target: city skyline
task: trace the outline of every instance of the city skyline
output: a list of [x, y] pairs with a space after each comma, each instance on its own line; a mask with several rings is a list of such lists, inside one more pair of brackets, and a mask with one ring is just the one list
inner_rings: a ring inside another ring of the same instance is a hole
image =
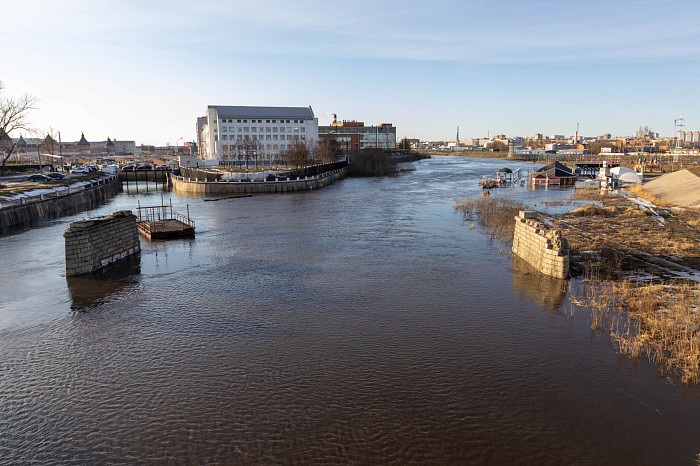
[[354, 3], [352, 8], [314, 2], [214, 2], [196, 6], [183, 2], [69, 2], [60, 6], [44, 0], [20, 5], [13, 3], [2, 7], [10, 25], [0, 33], [4, 51], [0, 77], [6, 95], [32, 94], [40, 100], [30, 119], [38, 129], [56, 128], [68, 140], [78, 139], [83, 131], [89, 140], [116, 138], [157, 145], [195, 139], [195, 121], [209, 105], [312, 106], [321, 126], [329, 123], [333, 112], [342, 120], [361, 120], [369, 124], [392, 123], [397, 127], [397, 136], [439, 141], [454, 139], [457, 125], [463, 138], [500, 134], [528, 136], [538, 133], [573, 135], [579, 122], [579, 135], [630, 135], [644, 125], [663, 136], [673, 136], [673, 120], [684, 114], [687, 131], [700, 130], [700, 119], [695, 112], [700, 103], [700, 34], [696, 26], [700, 6], [690, 2], [548, 2], [432, 2], [428, 8], [420, 2], [384, 2], [381, 6], [365, 1]]

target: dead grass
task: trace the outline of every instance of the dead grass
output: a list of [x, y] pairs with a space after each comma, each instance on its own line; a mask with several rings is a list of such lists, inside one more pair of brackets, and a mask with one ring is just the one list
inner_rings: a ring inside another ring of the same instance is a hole
[[695, 385], [700, 375], [700, 283], [665, 284], [636, 282], [631, 280], [601, 281], [592, 280], [588, 282], [583, 292], [571, 298], [573, 303], [590, 309], [591, 329], [606, 331], [620, 353], [633, 359], [645, 357], [659, 369], [663, 375], [677, 375], [684, 384]]
[[[569, 241], [572, 258], [572, 274], [577, 275], [585, 275], [590, 268], [595, 272], [600, 272], [603, 278], [617, 278], [621, 275], [635, 274], [641, 271], [651, 275], [663, 274], [664, 272], [658, 264], [670, 257], [672, 261], [684, 266], [700, 269], [699, 239], [700, 213], [694, 209], [668, 209], [659, 207], [654, 210], [663, 220], [623, 195], [606, 195], [602, 197], [591, 193], [591, 199], [598, 202], [594, 205], [585, 206], [565, 214], [553, 217], [552, 222]], [[608, 250], [613, 250], [624, 256], [621, 270], [608, 269], [608, 264], [599, 257], [609, 255]]]
[[671, 207], [671, 204], [669, 204], [643, 188], [641, 184], [637, 184], [629, 188], [628, 191], [632, 194], [643, 199], [647, 200], [660, 207]]

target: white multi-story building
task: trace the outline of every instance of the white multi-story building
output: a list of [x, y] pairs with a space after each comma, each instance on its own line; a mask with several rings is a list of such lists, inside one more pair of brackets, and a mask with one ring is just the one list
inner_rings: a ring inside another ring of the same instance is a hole
[[315, 116], [311, 107], [264, 107], [242, 106], [208, 106], [206, 116], [198, 118], [198, 145], [201, 157], [206, 160], [222, 160], [234, 157], [237, 141], [248, 139], [257, 141], [263, 154], [269, 159], [283, 153], [296, 141], [302, 141], [312, 147], [318, 139], [318, 120]]

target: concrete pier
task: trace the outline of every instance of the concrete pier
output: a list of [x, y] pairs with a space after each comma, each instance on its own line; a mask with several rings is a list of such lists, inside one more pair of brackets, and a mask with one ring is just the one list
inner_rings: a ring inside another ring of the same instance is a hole
[[512, 252], [526, 261], [541, 273], [547, 275], [562, 279], [567, 279], [569, 271], [569, 254], [568, 241], [561, 236], [561, 231], [549, 228], [537, 219], [536, 213], [532, 211], [521, 211], [515, 219], [516, 224], [513, 242]]
[[65, 241], [65, 264], [66, 276], [72, 276], [96, 271], [111, 264], [140, 251], [140, 243], [135, 215], [130, 211], [117, 211], [112, 216], [102, 219], [80, 221], [71, 223], [69, 228], [63, 234]]

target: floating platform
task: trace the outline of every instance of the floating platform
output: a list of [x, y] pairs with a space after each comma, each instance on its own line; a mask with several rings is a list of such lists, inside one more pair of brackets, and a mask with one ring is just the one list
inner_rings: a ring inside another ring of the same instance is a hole
[[189, 206], [187, 206], [187, 216], [172, 211], [172, 203], [168, 206], [163, 205], [159, 206], [141, 207], [139, 202], [137, 226], [139, 232], [149, 240], [158, 239], [166, 239], [186, 237], [193, 237], [195, 234], [195, 222], [189, 217]]
[[195, 234], [195, 227], [187, 224], [175, 219], [165, 219], [167, 220], [149, 222], [147, 221], [138, 221], [137, 224], [140, 235], [141, 234], [150, 240], [157, 239], [166, 239], [182, 237], [193, 237]]

